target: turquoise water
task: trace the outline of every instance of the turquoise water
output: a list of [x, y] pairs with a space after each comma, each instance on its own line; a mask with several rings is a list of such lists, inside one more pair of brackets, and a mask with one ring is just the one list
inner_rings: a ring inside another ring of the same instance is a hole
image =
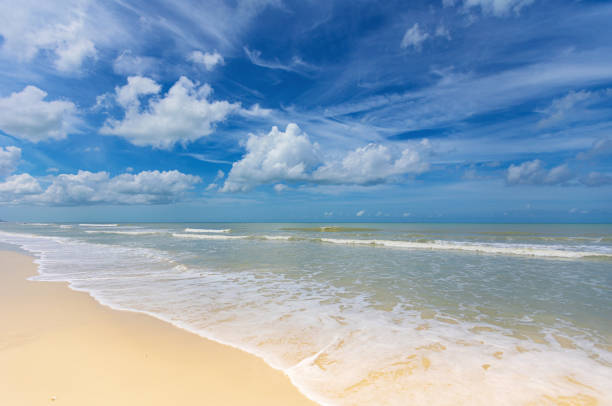
[[203, 336], [244, 349], [265, 359], [271, 365], [286, 372], [301, 391], [321, 404], [421, 404], [434, 405], [457, 404], [508, 405], [600, 402], [610, 404], [612, 397], [612, 225], [386, 224], [161, 223], [157, 224], [26, 224], [4, 223], [0, 225], [0, 242], [16, 245], [38, 257], [41, 275], [36, 279], [69, 281], [74, 289], [84, 290], [108, 306], [148, 313]]

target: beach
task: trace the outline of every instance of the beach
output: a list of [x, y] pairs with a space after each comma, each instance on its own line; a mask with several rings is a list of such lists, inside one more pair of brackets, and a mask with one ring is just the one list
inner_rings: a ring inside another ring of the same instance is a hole
[[290, 382], [285, 374], [270, 367], [260, 359], [237, 349], [208, 340], [144, 314], [114, 310], [99, 304], [86, 293], [69, 290], [67, 283], [31, 281], [26, 279], [38, 273], [32, 257], [2, 250], [0, 256], [0, 394], [0, 404], [7, 405], [174, 405], [313, 405]]
[[[612, 372], [611, 286], [612, 230], [609, 225], [564, 225], [348, 223], [330, 224], [262, 223], [5, 223], [0, 224], [0, 249], [17, 250], [31, 257], [10, 255], [10, 261], [22, 261], [14, 267], [2, 256], [1, 307], [3, 321], [0, 388], [7, 405], [59, 401], [77, 404], [196, 404], [302, 404], [309, 399], [322, 405], [492, 405], [610, 405]], [[32, 397], [17, 402], [15, 396]]]

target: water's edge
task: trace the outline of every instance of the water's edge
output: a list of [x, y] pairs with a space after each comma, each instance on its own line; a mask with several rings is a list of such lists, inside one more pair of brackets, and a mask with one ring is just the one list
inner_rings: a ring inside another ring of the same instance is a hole
[[[333, 406], [333, 405], [320, 399], [314, 394], [308, 393], [306, 389], [299, 385], [288, 371], [271, 365], [262, 355], [225, 341], [211, 335], [207, 335], [180, 322], [174, 321], [152, 312], [128, 308], [106, 303], [92, 292], [86, 289], [81, 289], [74, 287], [73, 282], [68, 280], [58, 281], [37, 280], [34, 275], [26, 279], [35, 282], [41, 282], [52, 283], [56, 282], [65, 283], [69, 289], [78, 292], [86, 293], [99, 304], [116, 311], [121, 311], [147, 315], [168, 324], [169, 325], [195, 335], [206, 340], [212, 341], [218, 344], [230, 347], [254, 356], [264, 361], [267, 366], [275, 370], [283, 372], [288, 378], [291, 384], [304, 396], [308, 399], [322, 406]], [[16, 249], [12, 250], [7, 249], [4, 251], [10, 251], [22, 255], [28, 256], [36, 264], [38, 276], [44, 276], [40, 271], [40, 257], [16, 243], [15, 244], [7, 243]], [[2, 249], [8, 247], [0, 247], [0, 252]]]

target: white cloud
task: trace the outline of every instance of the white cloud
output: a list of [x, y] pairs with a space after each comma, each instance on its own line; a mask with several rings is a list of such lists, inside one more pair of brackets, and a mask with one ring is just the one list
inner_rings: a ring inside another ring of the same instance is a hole
[[596, 187], [608, 185], [612, 185], [612, 175], [598, 172], [590, 172], [588, 175], [580, 179], [580, 182], [587, 186]]
[[491, 14], [497, 16], [505, 16], [512, 12], [518, 14], [522, 8], [531, 4], [535, 1], [533, 0], [464, 0], [464, 7], [467, 9], [473, 7], [479, 7], [484, 14]]
[[612, 156], [612, 138], [603, 138], [596, 141], [593, 145], [588, 151], [580, 153], [577, 156], [578, 159], [585, 160], [591, 159], [602, 158]]
[[300, 74], [307, 75], [317, 70], [317, 67], [304, 61], [298, 56], [293, 57], [290, 62], [286, 63], [281, 62], [277, 59], [271, 60], [267, 60], [263, 58], [261, 52], [257, 50], [250, 50], [245, 46], [243, 49], [250, 61], [255, 65], [270, 69], [281, 70]]
[[446, 27], [442, 24], [441, 24], [436, 27], [435, 34], [436, 37], [443, 37], [447, 39], [448, 40], [452, 39], [451, 38], [450, 32], [447, 27]]
[[17, 147], [13, 146], [9, 146], [5, 147], [0, 147], [0, 178], [8, 175], [15, 171], [18, 165], [21, 158], [21, 149]]
[[93, 39], [93, 33], [87, 26], [87, 1], [73, 0], [58, 2], [38, 2], [23, 0], [18, 2], [1, 2], [0, 7], [0, 34], [4, 37], [3, 52], [22, 61], [30, 61], [38, 55], [50, 55], [57, 70], [66, 72], [78, 70], [86, 58], [96, 58], [97, 52]]
[[549, 107], [539, 112], [547, 116], [538, 122], [538, 126], [545, 127], [557, 124], [564, 121], [568, 113], [574, 109], [576, 105], [581, 103], [593, 97], [593, 93], [583, 90], [576, 92], [571, 90], [568, 94], [561, 98], [554, 99]]
[[242, 109], [240, 110], [240, 114], [246, 117], [266, 117], [270, 115], [272, 111], [271, 109], [261, 108], [259, 104], [257, 103], [253, 105], [248, 109]]
[[161, 204], [176, 201], [180, 199], [197, 184], [201, 182], [200, 177], [184, 174], [173, 169], [172, 171], [144, 171], [137, 174], [125, 173], [112, 177], [106, 172], [96, 172], [80, 171], [76, 174], [63, 174], [43, 179], [51, 183], [45, 189], [41, 188], [39, 181], [28, 174], [13, 175], [0, 185], [0, 201], [7, 203], [29, 203], [49, 205], [80, 205], [103, 204]]
[[28, 174], [20, 174], [9, 176], [4, 182], [0, 183], [0, 202], [13, 201], [13, 200], [22, 198], [25, 196], [36, 194], [41, 192], [42, 190], [37, 180]]
[[101, 130], [101, 134], [122, 136], [134, 145], [141, 146], [152, 146], [156, 148], [169, 149], [177, 143], [185, 145], [200, 138], [212, 134], [215, 124], [224, 120], [231, 113], [240, 109], [240, 105], [223, 101], [209, 101], [212, 90], [208, 84], [199, 85], [182, 76], [168, 91], [165, 95], [150, 98], [146, 107], [140, 109], [139, 96], [154, 94], [159, 94], [160, 86], [150, 79], [136, 76], [128, 78], [128, 84], [116, 90], [117, 101], [126, 109], [123, 120], [109, 119]]
[[278, 193], [280, 193], [288, 189], [288, 186], [284, 184], [277, 184], [272, 188]]
[[113, 71], [118, 74], [123, 75], [140, 75], [151, 74], [156, 71], [160, 61], [152, 57], [133, 55], [131, 51], [127, 50], [121, 53], [113, 62]]
[[417, 22], [412, 27], [407, 30], [404, 35], [400, 44], [401, 48], [406, 48], [411, 47], [419, 52], [422, 48], [422, 43], [431, 36], [426, 32], [421, 31]]
[[160, 92], [161, 86], [151, 79], [149, 78], [138, 76], [132, 76], [127, 79], [128, 83], [121, 87], [116, 87], [116, 102], [126, 109], [133, 109], [137, 110], [140, 106], [139, 97], [147, 95], [156, 94]]
[[371, 144], [345, 153], [341, 159], [333, 158], [325, 160], [318, 144], [311, 142], [309, 137], [295, 123], [290, 123], [284, 132], [275, 127], [267, 134], [258, 136], [250, 133], [246, 145], [246, 153], [242, 159], [233, 164], [222, 190], [228, 192], [247, 191], [261, 184], [284, 182], [302, 182], [322, 184], [348, 184], [369, 185], [387, 182], [408, 174], [420, 174], [430, 167], [422, 158], [421, 151], [430, 148], [426, 139], [416, 148], [406, 148], [398, 153], [381, 144]]
[[360, 217], [364, 215], [365, 214], [365, 210], [361, 210], [357, 212], [356, 215], [358, 217]]
[[394, 157], [392, 151], [384, 145], [372, 143], [348, 153], [342, 160], [329, 162], [318, 168], [313, 174], [313, 179], [322, 183], [355, 184], [373, 184], [382, 183], [390, 178], [407, 174], [418, 174], [427, 170], [430, 166], [423, 161], [421, 155], [416, 149], [410, 148], [404, 149], [397, 158]]
[[188, 55], [187, 59], [192, 62], [203, 65], [208, 71], [212, 71], [217, 65], [223, 65], [224, 61], [223, 57], [216, 50], [212, 53], [207, 52], [203, 53], [197, 50]]
[[537, 159], [532, 161], [526, 161], [519, 165], [510, 165], [507, 171], [506, 178], [507, 183], [511, 185], [525, 184], [528, 185], [553, 185], [564, 184], [571, 180], [574, 176], [571, 172], [566, 164], [559, 165], [548, 170], [543, 167], [543, 162]]
[[275, 125], [268, 134], [259, 136], [250, 134], [246, 144], [247, 153], [242, 160], [234, 163], [222, 190], [227, 192], [246, 191], [259, 184], [270, 183], [281, 181], [302, 181], [310, 178], [309, 172], [319, 164], [320, 160], [318, 153], [319, 145], [311, 142], [309, 138], [296, 124], [291, 123], [286, 128], [285, 132], [280, 131]]
[[72, 131], [78, 121], [76, 117], [77, 108], [72, 102], [62, 100], [44, 101], [48, 93], [34, 86], [27, 86], [20, 92], [13, 93], [8, 97], [0, 98], [0, 130], [12, 136], [33, 142], [37, 142], [52, 139], [62, 139], [66, 137], [68, 132]]

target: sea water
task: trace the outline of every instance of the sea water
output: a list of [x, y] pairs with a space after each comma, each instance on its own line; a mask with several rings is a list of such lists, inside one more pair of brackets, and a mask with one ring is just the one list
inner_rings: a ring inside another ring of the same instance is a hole
[[304, 394], [319, 403], [333, 405], [533, 405], [537, 404], [568, 405], [612, 404], [612, 225], [395, 224], [302, 224], [220, 223], [106, 224], [4, 223], [0, 225], [0, 242], [20, 247], [37, 258], [40, 274], [35, 280], [68, 281], [73, 289], [86, 291], [105, 306], [147, 313], [200, 335], [257, 354], [273, 367], [283, 370]]

